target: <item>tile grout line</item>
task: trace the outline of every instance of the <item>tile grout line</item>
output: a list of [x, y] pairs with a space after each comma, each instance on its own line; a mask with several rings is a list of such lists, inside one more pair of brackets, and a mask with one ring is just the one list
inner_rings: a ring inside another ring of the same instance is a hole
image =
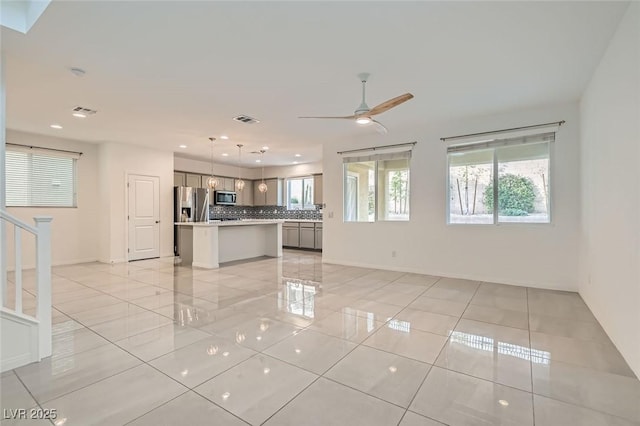
[[[381, 400], [390, 403], [389, 401], [385, 401], [384, 399], [378, 398], [373, 395], [370, 395], [365, 392], [356, 389], [338, 382], [330, 378], [325, 376], [324, 374], [331, 370], [335, 365], [339, 363], [356, 349], [361, 346], [369, 347], [363, 343], [371, 336], [365, 337], [365, 339], [358, 343], [356, 345], [351, 351], [347, 353], [341, 358], [337, 361], [308, 386], [281, 407], [278, 412], [283, 408], [289, 404], [295, 399], [310, 386], [314, 383], [321, 377], [325, 378], [328, 380], [335, 382], [364, 394]], [[526, 292], [527, 302], [527, 319], [528, 325], [529, 345], [531, 349], [531, 340], [532, 336], [531, 325], [531, 321], [529, 309], [529, 300], [530, 292], [528, 286]], [[559, 401], [563, 403], [568, 404], [572, 406], [579, 407], [598, 412], [605, 414], [609, 416], [613, 416], [618, 418], [625, 419], [624, 417], [620, 417], [612, 414], [603, 412], [598, 410], [594, 410], [593, 408], [589, 407], [583, 407], [579, 405], [564, 401], [544, 395], [540, 395], [552, 400]], [[471, 300], [468, 302], [466, 306], [455, 325], [454, 329], [458, 326], [468, 308], [471, 304], [471, 301], [475, 296], [478, 292], [482, 283], [480, 283], [473, 295]], [[113, 295], [97, 289], [98, 288], [88, 286], [79, 282], [75, 281], [75, 279], [68, 278], [63, 276], [62, 278], [66, 279], [70, 281], [75, 282], [85, 287], [89, 288], [118, 299], [122, 300], [120, 297], [113, 296]], [[366, 276], [368, 273], [363, 274], [365, 275], [351, 277], [350, 279], [341, 283], [333, 288], [338, 289], [345, 285], [350, 285], [349, 283], [362, 277]], [[161, 287], [157, 285], [144, 282], [137, 281], [136, 279], [130, 279], [133, 281], [139, 282], [144, 285], [147, 285], [168, 291], [172, 291], [164, 287]], [[427, 374], [418, 388], [418, 390], [412, 399], [409, 405], [410, 406], [422, 386], [423, 386], [428, 374]], [[126, 302], [133, 305], [138, 306], [142, 309], [146, 311], [154, 312], [154, 313], [158, 314], [158, 313], [148, 308], [141, 307], [138, 305], [136, 305], [129, 300], [124, 300]], [[287, 337], [282, 338], [284, 339], [278, 341], [267, 347], [262, 351], [258, 353], [262, 353], [275, 345], [279, 344], [283, 340], [287, 339]], [[395, 315], [388, 319], [394, 318], [402, 312], [409, 308], [410, 303], [406, 305]], [[104, 337], [90, 328], [86, 326], [77, 320], [76, 322], [81, 325], [87, 329], [101, 337]], [[531, 372], [532, 394], [532, 405], [533, 403], [533, 396], [537, 394], [533, 390], [533, 372]], [[300, 329], [300, 331], [311, 330], [310, 328], [313, 324], [308, 324]], [[489, 380], [475, 377], [468, 374], [456, 372], [456, 373], [466, 375], [470, 377], [474, 377], [474, 378], [490, 382], [492, 381]], [[154, 271], [153, 266], [146, 268], [141, 268], [140, 271], [150, 271], [150, 272]], [[372, 335], [379, 331], [388, 321], [385, 322], [373, 332]], [[202, 330], [189, 324], [185, 326], [199, 331], [203, 331]], [[440, 350], [439, 354], [436, 358], [436, 360], [441, 356], [442, 352], [446, 346], [446, 341], [444, 346]], [[426, 288], [420, 295], [416, 296], [413, 300], [414, 301], [425, 293], [423, 292], [426, 291], [431, 287]], [[400, 420], [401, 421], [405, 417], [406, 413], [411, 410], [407, 408], [404, 413]], [[112, 344], [117, 347], [119, 347], [118, 345], [108, 339], [105, 338], [106, 341]], [[381, 287], [382, 288], [389, 285], [400, 278], [395, 278], [397, 279], [388, 283]], [[245, 361], [242, 361], [228, 368], [225, 372], [232, 368]], [[176, 322], [172, 317], [165, 317], [172, 320], [174, 325]], [[483, 321], [478, 322], [490, 324], [496, 325], [493, 323]], [[391, 352], [386, 353], [392, 354], [396, 356], [402, 357], [401, 355], [395, 354]], [[532, 361], [530, 357], [530, 368], [533, 369]], [[148, 361], [141, 361], [148, 365], [152, 360]], [[308, 371], [298, 366], [291, 364], [289, 364], [294, 366], [303, 370]], [[294, 324], [286, 322], [284, 323], [298, 327]], [[447, 341], [451, 341], [450, 340], [451, 335], [447, 336]], [[161, 357], [175, 351], [171, 351], [166, 354], [160, 355]], [[276, 359], [282, 362], [287, 363], [287, 362], [274, 357]], [[533, 414], [534, 422], [535, 424], [535, 409]], [[18, 377], [22, 384], [22, 382], [17, 373], [13, 373]], [[188, 386], [182, 385], [191, 390], [194, 390]], [[340, 309], [332, 312], [340, 313]], [[321, 331], [315, 330], [312, 331], [318, 332], [324, 334]], [[60, 312], [64, 315], [69, 316], [63, 312], [58, 310]], [[340, 338], [340, 337], [329, 335], [327, 335], [336, 338]], [[356, 300], [363, 298], [361, 297], [356, 297]], [[208, 380], [214, 379], [213, 378], [218, 376], [217, 375], [209, 379]], [[373, 348], [385, 352], [387, 351], [380, 350], [382, 349]], [[265, 353], [264, 356], [271, 356]], [[514, 389], [522, 391], [521, 389], [513, 388]], [[178, 292], [175, 294], [184, 294], [179, 292]], [[159, 407], [159, 406], [152, 409], [151, 411]], [[206, 299], [197, 299], [206, 301]], [[136, 358], [140, 359], [139, 358], [134, 355], [132, 355]], [[434, 365], [432, 363], [431, 367], [432, 369]], [[511, 386], [503, 385], [502, 386], [510, 387]], [[167, 404], [165, 403], [161, 404], [160, 406]], [[203, 337], [202, 340], [206, 339], [206, 337]], [[218, 406], [215, 402], [211, 401], [213, 403]], [[442, 278], [440, 278], [435, 282], [437, 282]], [[123, 349], [125, 352], [129, 353], [129, 352]], [[37, 404], [40, 405], [40, 403], [36, 401]], [[122, 275], [115, 275], [120, 277]], [[335, 295], [340, 296], [339, 293]], [[257, 355], [255, 353], [252, 357]], [[421, 361], [415, 360], [418, 362], [423, 362]], [[431, 368], [430, 370], [428, 373], [431, 373]], [[435, 285], [434, 282], [431, 286]], [[272, 415], [273, 417], [277, 412]], [[249, 292], [250, 295], [253, 292]], [[334, 292], [329, 294], [335, 294]], [[126, 369], [122, 372], [127, 371]], [[432, 334], [437, 334], [436, 332]], [[582, 368], [587, 368], [586, 366]], [[30, 393], [28, 389], [26, 390]], [[312, 372], [310, 373], [317, 374]], [[159, 314], [163, 316], [165, 315]], [[205, 399], [209, 399], [205, 397]], [[209, 334], [211, 333], [206, 332]], [[195, 344], [196, 342], [192, 343]], [[160, 372], [163, 374], [165, 373]], [[392, 403], [391, 403], [391, 404], [396, 405]], [[267, 421], [271, 418], [270, 417]], [[158, 265], [161, 266], [163, 265]], [[108, 273], [110, 272], [105, 272]], [[127, 277], [122, 277], [125, 278]], [[269, 281], [264, 281], [267, 282]], [[247, 312], [250, 313], [252, 312]], [[143, 333], [145, 332], [140, 332]], [[155, 359], [158, 357], [154, 358]], [[412, 358], [407, 358], [410, 359]], [[134, 368], [136, 367], [131, 367]], [[121, 373], [116, 373], [119, 374]], [[221, 374], [223, 373], [218, 373]], [[100, 379], [103, 380], [105, 379]], [[23, 385], [24, 387], [24, 382]]]
[[152, 411], [159, 408], [164, 406], [173, 401], [185, 395], [191, 391], [192, 390], [188, 389], [186, 391], [180, 394], [175, 397], [168, 400], [157, 406], [152, 408], [148, 411], [147, 411], [131, 420], [124, 423], [125, 426], [130, 424], [150, 413]]
[[467, 303], [465, 308], [458, 319], [458, 320], [452, 329], [452, 333], [448, 336], [443, 346], [436, 357], [435, 356], [434, 362], [428, 372], [425, 376], [413, 397], [410, 402], [405, 413], [402, 417], [400, 421], [401, 421], [409, 410], [414, 401], [424, 384], [436, 365], [435, 364], [447, 345], [448, 342], [450, 341], [451, 335], [458, 325], [471, 302], [473, 298], [477, 293], [479, 289], [483, 282], [479, 282], [473, 294]]
[[532, 418], [533, 422], [533, 426], [535, 426], [536, 422], [535, 417], [535, 407], [533, 370], [533, 362], [532, 351], [531, 330], [530, 317], [529, 313], [530, 309], [529, 302], [529, 288], [527, 287], [525, 292], [526, 296], [527, 306], [527, 320], [529, 343], [529, 356], [530, 372], [531, 390]]
[[[356, 346], [336, 361], [311, 383], [292, 398], [284, 404], [261, 424], [264, 424], [293, 401], [307, 389], [321, 378], [332, 381], [337, 384], [341, 385], [368, 396], [393, 405], [402, 409], [405, 407], [402, 407], [378, 397], [356, 389], [325, 376], [325, 374], [329, 371], [345, 358], [353, 352], [359, 347], [362, 346], [365, 340], [371, 336], [368, 336], [360, 342], [358, 344], [347, 339], [343, 339], [339, 337], [325, 334], [326, 333], [319, 333], [326, 336], [340, 339], [348, 342], [355, 343]], [[316, 373], [268, 354], [261, 352], [263, 354], [272, 358], [308, 372], [317, 375]], [[300, 332], [307, 330], [316, 332], [318, 331], [309, 328], [311, 324], [300, 330]], [[370, 335], [374, 335], [388, 320], [387, 320]], [[356, 315], [355, 314], [354, 318], [362, 318]], [[421, 296], [418, 294], [414, 300]], [[284, 341], [286, 339], [282, 339], [280, 342]], [[404, 415], [400, 417], [400, 421]], [[398, 356], [400, 355], [394, 354], [392, 354]]]
[[[10, 370], [14, 375], [33, 400], [40, 409], [44, 409], [43, 404], [45, 403], [40, 403], [40, 401], [34, 396], [30, 390], [19, 376], [15, 370], [15, 369], [11, 370]], [[50, 423], [55, 424], [52, 419], [48, 419]]]

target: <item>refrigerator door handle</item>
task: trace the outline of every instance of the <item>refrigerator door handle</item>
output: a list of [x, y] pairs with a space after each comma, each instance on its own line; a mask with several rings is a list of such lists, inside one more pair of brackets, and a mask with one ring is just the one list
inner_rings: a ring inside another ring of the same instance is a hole
[[203, 201], [203, 204], [201, 213], [200, 218], [200, 222], [209, 222], [209, 213], [208, 209], [209, 199], [209, 191], [207, 191]]

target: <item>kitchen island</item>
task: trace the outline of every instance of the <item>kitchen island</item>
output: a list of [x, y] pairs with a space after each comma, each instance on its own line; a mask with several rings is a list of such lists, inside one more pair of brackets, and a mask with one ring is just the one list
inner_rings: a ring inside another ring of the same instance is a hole
[[210, 269], [218, 268], [221, 263], [264, 256], [277, 257], [282, 257], [282, 225], [285, 220], [243, 220], [239, 221], [182, 222], [176, 222], [175, 225], [179, 227], [179, 237], [180, 255], [183, 265], [190, 265], [201, 268]]

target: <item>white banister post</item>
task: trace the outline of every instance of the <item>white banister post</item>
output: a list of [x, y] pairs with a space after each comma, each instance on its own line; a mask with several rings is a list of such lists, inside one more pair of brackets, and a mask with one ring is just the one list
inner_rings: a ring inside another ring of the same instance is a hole
[[21, 232], [21, 228], [15, 225], [14, 230], [14, 237], [15, 259], [15, 275], [14, 279], [15, 287], [15, 312], [22, 314], [22, 291], [23, 287], [22, 278], [22, 251]]
[[[0, 51], [0, 210], [6, 210], [6, 191], [5, 184], [6, 180], [5, 173], [5, 157], [6, 137], [5, 124], [6, 120], [5, 95], [5, 76], [4, 72], [5, 56], [3, 51]], [[7, 280], [7, 258], [6, 225], [4, 220], [0, 220], [0, 307], [4, 307], [4, 300], [6, 296]]]
[[39, 321], [39, 359], [52, 355], [52, 324], [51, 320], [52, 310], [51, 253], [51, 225], [52, 217], [44, 216], [36, 216], [34, 219], [38, 233], [36, 240], [36, 267], [37, 305], [36, 316]]

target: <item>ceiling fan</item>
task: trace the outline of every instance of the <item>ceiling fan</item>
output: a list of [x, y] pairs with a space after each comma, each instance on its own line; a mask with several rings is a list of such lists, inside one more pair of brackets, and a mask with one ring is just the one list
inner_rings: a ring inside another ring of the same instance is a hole
[[362, 102], [359, 107], [355, 110], [353, 115], [347, 116], [332, 116], [312, 117], [306, 116], [297, 118], [328, 119], [346, 119], [355, 120], [357, 124], [368, 125], [372, 124], [376, 126], [376, 130], [382, 133], [387, 133], [386, 127], [372, 117], [382, 113], [407, 101], [415, 97], [409, 92], [386, 101], [372, 108], [369, 108], [365, 101], [366, 83], [370, 75], [369, 73], [359, 73], [358, 77], [362, 83]]

